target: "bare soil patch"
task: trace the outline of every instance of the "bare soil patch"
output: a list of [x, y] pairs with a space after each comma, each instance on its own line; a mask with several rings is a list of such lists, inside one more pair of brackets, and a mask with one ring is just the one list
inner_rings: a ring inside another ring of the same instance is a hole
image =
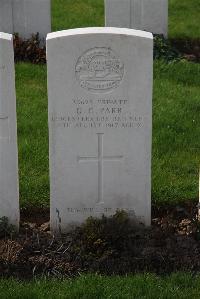
[[173, 47], [177, 49], [183, 56], [183, 57], [189, 61], [196, 62], [200, 63], [200, 39], [171, 39], [170, 41]]
[[37, 275], [41, 275], [57, 277], [70, 277], [75, 276], [81, 273], [92, 272], [109, 275], [116, 274], [122, 275], [126, 274], [142, 272], [151, 272], [159, 274], [168, 274], [175, 271], [185, 271], [200, 272], [200, 224], [197, 218], [197, 209], [195, 203], [189, 203], [183, 206], [157, 208], [153, 207], [153, 214], [152, 227], [148, 229], [140, 226], [139, 227], [130, 221], [125, 213], [121, 211], [111, 218], [107, 218], [103, 217], [101, 220], [90, 218], [82, 226], [75, 229], [66, 235], [58, 237], [52, 236], [49, 230], [49, 222], [47, 221], [49, 216], [48, 210], [41, 209], [30, 211], [27, 210], [22, 213], [20, 231], [19, 235], [15, 236], [6, 234], [0, 238], [0, 273], [1, 277], [14, 277], [22, 279], [30, 279]]

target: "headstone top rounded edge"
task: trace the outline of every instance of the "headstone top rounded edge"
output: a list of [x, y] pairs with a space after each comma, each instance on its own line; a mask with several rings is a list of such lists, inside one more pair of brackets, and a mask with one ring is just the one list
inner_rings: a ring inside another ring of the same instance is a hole
[[153, 37], [152, 33], [144, 31], [132, 29], [125, 28], [107, 27], [89, 27], [87, 28], [79, 28], [66, 30], [49, 33], [47, 36], [47, 41], [52, 39], [70, 36], [76, 35], [93, 34], [114, 34], [123, 35], [132, 36], [150, 39], [153, 39]]
[[10, 40], [11, 41], [13, 37], [12, 34], [1, 32], [0, 33], [0, 39]]

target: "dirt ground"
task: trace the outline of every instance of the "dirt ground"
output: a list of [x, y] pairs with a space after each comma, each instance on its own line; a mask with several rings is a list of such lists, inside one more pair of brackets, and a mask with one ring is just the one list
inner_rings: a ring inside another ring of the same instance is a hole
[[152, 212], [152, 227], [148, 229], [134, 224], [129, 220], [127, 215], [123, 212], [118, 212], [115, 216], [108, 218], [104, 217], [100, 220], [92, 218], [80, 227], [75, 229], [66, 235], [58, 237], [52, 236], [49, 230], [49, 211], [40, 209], [24, 210], [21, 215], [21, 220], [20, 231], [18, 235], [7, 233], [2, 234], [0, 240], [0, 273], [1, 277], [14, 277], [22, 279], [30, 279], [38, 275], [58, 277], [71, 277], [79, 274], [88, 272], [99, 273], [108, 275], [117, 274], [121, 275], [142, 272], [151, 272], [159, 274], [166, 274], [176, 271], [185, 271], [200, 272], [200, 223], [197, 216], [197, 203], [191, 202], [182, 206], [157, 208], [153, 207]]
[[199, 63], [200, 61], [200, 39], [193, 40], [179, 39], [171, 39], [170, 42], [172, 46], [180, 52], [183, 56], [183, 57], [189, 61], [191, 61]]

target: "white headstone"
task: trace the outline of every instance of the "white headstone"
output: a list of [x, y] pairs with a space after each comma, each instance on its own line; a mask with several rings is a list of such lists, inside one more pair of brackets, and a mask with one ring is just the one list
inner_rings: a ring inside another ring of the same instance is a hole
[[168, 29], [168, 0], [105, 0], [105, 20], [106, 26], [119, 27], [138, 29], [148, 31], [154, 34], [162, 34], [167, 37]]
[[13, 32], [13, 19], [12, 8], [12, 4], [13, 0], [0, 0], [0, 32], [4, 32], [11, 33]]
[[51, 32], [51, 0], [0, 0], [0, 31], [10, 33], [18, 33], [20, 37], [25, 39], [29, 38], [34, 34], [39, 33], [41, 39], [46, 39], [47, 33]]
[[45, 40], [48, 33], [51, 32], [51, 0], [13, 0], [13, 14], [14, 32], [17, 32], [23, 38], [30, 38], [32, 34], [36, 34], [38, 31], [40, 38]]
[[150, 225], [151, 219], [151, 160], [152, 106], [152, 75], [153, 53], [153, 38], [151, 33], [128, 29], [110, 28], [84, 28], [51, 33], [47, 37], [48, 84], [49, 108], [50, 160], [51, 210], [51, 227], [53, 231], [66, 231], [69, 224], [81, 222], [90, 216], [112, 215], [118, 210], [124, 209], [133, 217], [137, 217], [140, 222]]
[[18, 183], [18, 166], [17, 143], [16, 116], [16, 106], [15, 85], [14, 56], [12, 35], [4, 33], [0, 33], [0, 170], [0, 218], [5, 216], [9, 219], [10, 223], [18, 227], [19, 223], [19, 206]]

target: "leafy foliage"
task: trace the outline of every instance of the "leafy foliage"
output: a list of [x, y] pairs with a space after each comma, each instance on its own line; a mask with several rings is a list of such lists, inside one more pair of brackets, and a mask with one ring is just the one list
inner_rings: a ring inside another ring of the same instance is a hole
[[[200, 40], [191, 40], [177, 39], [169, 40], [165, 38], [161, 35], [154, 35], [154, 59], [161, 59], [167, 62], [175, 61], [179, 61], [184, 58], [190, 61], [194, 61], [199, 62], [200, 58]], [[16, 33], [14, 36], [14, 43], [15, 61], [17, 62], [21, 61], [34, 63], [35, 64], [46, 64], [46, 47], [44, 46], [44, 42], [40, 40], [39, 34], [33, 34], [31, 38], [24, 40]]]
[[0, 220], [0, 238], [8, 234], [11, 234], [16, 233], [16, 228], [15, 226], [10, 224], [8, 218], [4, 216], [5, 217], [1, 217]]
[[83, 225], [75, 230], [75, 234], [77, 234], [77, 238], [74, 239], [80, 242], [76, 242], [76, 246], [75, 251], [79, 252], [83, 256], [105, 257], [107, 257], [110, 255], [114, 255], [118, 254], [122, 251], [128, 251], [133, 248], [133, 244], [137, 239], [138, 233], [140, 236], [140, 230], [144, 235], [144, 227], [140, 225], [128, 216], [126, 212], [122, 210], [118, 210], [114, 216], [108, 217], [103, 216], [100, 218], [89, 217]]
[[14, 44], [15, 60], [16, 62], [21, 61], [29, 62], [37, 64], [39, 63], [41, 64], [46, 63], [46, 51], [45, 46], [42, 45], [42, 41], [40, 39], [39, 34], [34, 35], [34, 33], [30, 39], [24, 40], [17, 34], [15, 34], [14, 37]]
[[200, 38], [194, 39], [189, 38], [191, 39], [175, 38], [177, 39], [171, 39], [171, 42], [176, 49], [182, 53], [183, 53], [184, 58], [185, 58], [190, 61], [197, 62], [199, 63], [200, 61]]
[[155, 35], [154, 38], [154, 59], [162, 59], [166, 61], [167, 62], [175, 61], [179, 61], [182, 57], [182, 56], [175, 47], [173, 47], [169, 40], [165, 39], [162, 35]]

